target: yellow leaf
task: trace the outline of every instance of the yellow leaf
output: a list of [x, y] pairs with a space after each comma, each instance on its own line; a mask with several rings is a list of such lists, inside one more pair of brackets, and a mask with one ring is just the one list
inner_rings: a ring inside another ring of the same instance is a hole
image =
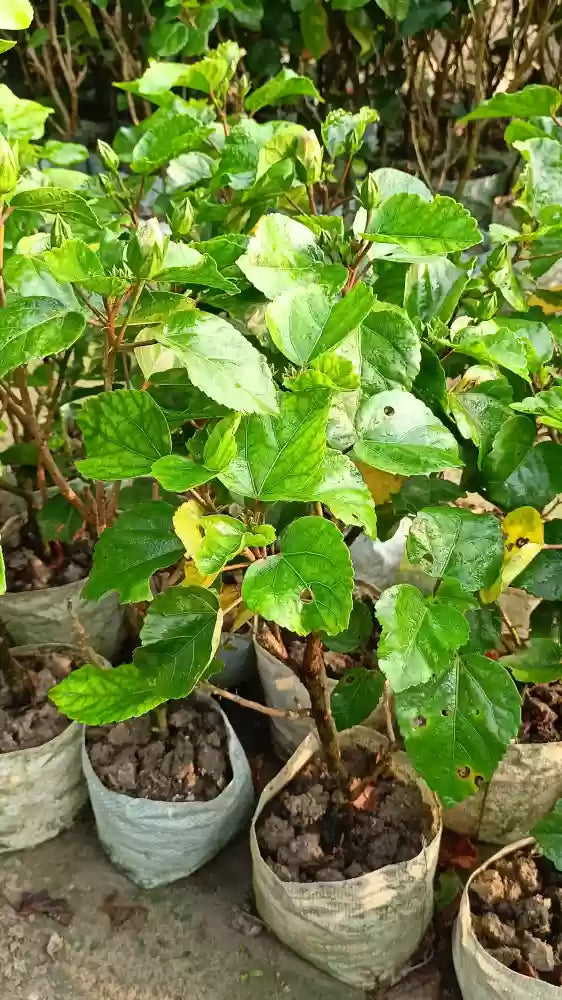
[[372, 495], [375, 505], [386, 503], [390, 498], [391, 494], [398, 492], [402, 485], [405, 481], [406, 477], [391, 474], [377, 469], [355, 460], [355, 463]]
[[219, 597], [219, 603], [222, 610], [224, 611], [238, 599], [239, 595], [239, 591], [238, 587], [232, 584], [225, 584], [222, 588]]
[[239, 608], [233, 623], [229, 631], [234, 632], [250, 621], [254, 616], [254, 612], [250, 611], [243, 603]]
[[[553, 315], [562, 312], [562, 300], [558, 303], [550, 301], [550, 298], [541, 297], [541, 290], [537, 289], [535, 293], [528, 298], [528, 306], [539, 306], [545, 315]], [[562, 286], [554, 286], [544, 290], [546, 292], [551, 294], [562, 291]]]
[[196, 558], [202, 543], [202, 536], [198, 526], [200, 520], [204, 513], [204, 508], [196, 501], [191, 499], [181, 505], [176, 511], [173, 518], [173, 524], [175, 532], [184, 546], [187, 555], [192, 558]]
[[502, 533], [504, 537], [504, 553], [502, 566], [499, 577], [491, 587], [480, 592], [480, 596], [483, 603], [490, 603], [496, 600], [500, 593], [509, 587], [515, 578], [531, 563], [541, 550], [544, 543], [544, 526], [539, 512], [531, 507], [521, 507], [507, 514], [502, 523]]
[[217, 574], [203, 576], [196, 567], [194, 563], [190, 562], [185, 565], [185, 574], [184, 578], [181, 582], [181, 586], [199, 586], [207, 589], [211, 586], [215, 579]]

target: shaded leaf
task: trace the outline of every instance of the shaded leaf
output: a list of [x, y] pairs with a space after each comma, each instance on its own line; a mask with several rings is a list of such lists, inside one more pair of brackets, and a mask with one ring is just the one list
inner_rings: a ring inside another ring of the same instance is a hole
[[54, 540], [70, 543], [82, 526], [82, 516], [62, 495], [58, 494], [47, 499], [40, 510], [35, 514], [43, 541], [48, 542]]
[[559, 799], [549, 814], [538, 822], [531, 830], [531, 835], [534, 836], [546, 856], [551, 860], [558, 871], [562, 871], [562, 799]]
[[509, 669], [515, 679], [521, 683], [547, 683], [558, 680], [562, 677], [562, 647], [560, 643], [549, 638], [533, 637], [528, 640], [527, 646], [517, 650], [512, 654], [502, 657], [501, 663]]
[[[542, 550], [532, 562], [517, 579], [517, 586], [536, 596], [551, 601], [558, 601], [562, 599], [562, 550]], [[562, 520], [545, 521], [544, 530], [545, 544], [562, 544]]]
[[347, 628], [341, 632], [334, 635], [329, 635], [324, 632], [319, 633], [324, 645], [330, 650], [341, 653], [348, 653], [364, 647], [370, 638], [373, 628], [373, 620], [371, 612], [366, 603], [360, 600], [354, 600], [349, 622]]
[[331, 710], [338, 732], [361, 724], [374, 711], [380, 700], [384, 686], [384, 676], [378, 671], [374, 671], [361, 667], [356, 667], [346, 671], [333, 690], [331, 696]]
[[506, 421], [496, 436], [492, 448], [484, 460], [482, 467], [487, 497], [505, 510], [511, 510], [525, 503], [540, 510], [562, 491], [562, 463], [560, 463], [559, 448], [554, 442], [543, 441], [534, 446], [536, 432], [534, 422], [523, 416], [514, 416]]
[[340, 452], [327, 448], [318, 474], [302, 493], [302, 499], [312, 499], [326, 504], [335, 516], [346, 524], [361, 526], [372, 539], [377, 537], [377, 524], [375, 508], [371, 492], [360, 471], [348, 457]]

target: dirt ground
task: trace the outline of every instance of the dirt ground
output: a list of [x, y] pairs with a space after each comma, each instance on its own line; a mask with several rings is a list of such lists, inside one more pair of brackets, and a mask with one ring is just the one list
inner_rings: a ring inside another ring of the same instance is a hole
[[[148, 891], [138, 889], [110, 865], [98, 843], [91, 814], [87, 813], [74, 829], [33, 850], [4, 856], [0, 860], [0, 1000], [259, 1000], [362, 1000], [363, 994], [320, 973], [286, 949], [254, 919], [245, 916], [250, 899], [250, 865], [246, 834], [196, 875], [165, 888]], [[438, 971], [431, 965], [392, 990], [387, 1000], [440, 1000], [453, 994], [440, 991]], [[40, 912], [23, 918], [14, 911], [24, 891], [35, 894], [43, 891], [54, 899], [65, 899], [73, 915], [62, 913], [71, 922], [64, 924]]]

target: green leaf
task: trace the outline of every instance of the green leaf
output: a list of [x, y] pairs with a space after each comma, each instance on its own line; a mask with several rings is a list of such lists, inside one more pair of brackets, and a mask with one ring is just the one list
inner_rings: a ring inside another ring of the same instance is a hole
[[293, 103], [300, 97], [309, 97], [321, 101], [321, 97], [313, 83], [308, 77], [300, 76], [290, 69], [283, 68], [278, 74], [262, 86], [249, 94], [245, 101], [246, 109], [253, 114], [266, 106], [277, 106], [289, 103]]
[[357, 667], [346, 670], [345, 674], [338, 682], [331, 695], [331, 710], [338, 732], [361, 724], [374, 711], [380, 700], [384, 686], [384, 677], [380, 672], [369, 670], [363, 667]]
[[82, 431], [87, 458], [76, 463], [80, 472], [89, 478], [108, 481], [150, 474], [153, 463], [162, 456], [171, 453], [171, 441], [170, 432], [164, 414], [148, 393], [132, 389], [100, 393], [87, 400], [76, 418]]
[[360, 600], [354, 600], [349, 622], [346, 629], [335, 635], [329, 635], [324, 632], [320, 633], [323, 644], [330, 650], [341, 653], [349, 653], [362, 648], [367, 644], [373, 630], [373, 620], [371, 612], [367, 604]]
[[0, 377], [4, 375], [20, 365], [61, 351], [71, 346], [78, 340], [85, 328], [85, 319], [82, 313], [71, 311], [57, 300], [50, 298], [29, 297], [15, 299], [0, 311]]
[[240, 423], [241, 417], [239, 413], [220, 419], [210, 431], [209, 436], [204, 446], [203, 455], [203, 461], [210, 470], [217, 472], [227, 468], [236, 456], [237, 450], [235, 435]]
[[272, 299], [297, 285], [322, 284], [331, 295], [339, 292], [347, 279], [347, 269], [342, 265], [328, 263], [313, 232], [306, 226], [286, 216], [276, 213], [271, 213], [261, 218], [249, 242], [246, 253], [238, 259], [237, 264], [249, 281], [267, 297]]
[[363, 321], [373, 307], [373, 292], [365, 285], [359, 282], [345, 298], [337, 300], [327, 294], [324, 288], [315, 284], [293, 287], [279, 295], [267, 306], [266, 315], [267, 326], [275, 344], [284, 355], [296, 364], [303, 366], [313, 359], [336, 347]]
[[541, 441], [534, 447], [536, 432], [534, 423], [525, 416], [514, 416], [506, 421], [496, 436], [492, 448], [484, 460], [482, 467], [487, 497], [507, 512], [525, 504], [540, 510], [562, 491], [562, 465], [560, 461], [559, 446], [550, 441]]
[[469, 634], [468, 622], [452, 600], [425, 598], [417, 588], [408, 584], [400, 584], [385, 590], [376, 605], [376, 616], [382, 627], [378, 648], [379, 664], [395, 694], [420, 684], [425, 684], [441, 674], [449, 667], [453, 653], [468, 642]]
[[326, 116], [321, 127], [323, 141], [327, 151], [332, 159], [342, 156], [349, 158], [355, 155], [359, 150], [363, 141], [368, 125], [378, 121], [379, 116], [376, 110], [369, 107], [361, 107], [357, 113], [352, 113], [340, 108], [330, 111]]
[[556, 139], [546, 138], [534, 138], [524, 141], [520, 141], [513, 143], [527, 163], [521, 177], [523, 192], [520, 203], [526, 207], [532, 216], [540, 221], [549, 221], [549, 210], [553, 205], [557, 220], [560, 211], [559, 207], [562, 202], [562, 146]]
[[21, 191], [11, 199], [11, 206], [19, 211], [40, 212], [59, 215], [65, 219], [69, 219], [99, 229], [101, 224], [90, 206], [80, 195], [62, 188], [50, 187], [44, 187], [36, 189]]
[[391, 496], [391, 501], [394, 512], [399, 516], [416, 514], [421, 508], [435, 504], [452, 502], [463, 495], [463, 491], [455, 484], [439, 478], [429, 478], [425, 476], [412, 476], [405, 481], [399, 491]]
[[377, 186], [381, 201], [385, 201], [396, 194], [414, 194], [419, 196], [426, 202], [432, 201], [433, 197], [432, 193], [423, 181], [417, 177], [404, 171], [389, 167], [382, 167], [371, 172], [370, 176]]
[[250, 610], [302, 636], [319, 629], [333, 635], [347, 628], [352, 607], [353, 571], [349, 551], [340, 532], [333, 523], [318, 517], [303, 517], [292, 522], [280, 537], [280, 554], [253, 563], [245, 573], [242, 591], [243, 601]]
[[558, 602], [553, 602], [542, 600], [538, 606], [533, 610], [530, 620], [530, 632], [532, 636], [553, 639], [562, 646], [562, 605]]
[[401, 387], [410, 389], [420, 369], [421, 353], [419, 336], [412, 322], [405, 311], [399, 307], [375, 300], [369, 313], [363, 321], [361, 327], [360, 347], [361, 361], [361, 381], [363, 392], [370, 394]]
[[37, 102], [18, 98], [5, 84], [0, 84], [0, 129], [5, 135], [8, 140], [21, 140], [26, 141], [40, 139], [44, 133], [45, 121], [52, 112], [52, 109]]
[[[562, 599], [562, 550], [544, 550], [538, 554], [530, 565], [517, 577], [517, 587], [526, 590], [533, 595], [551, 601], [558, 601]], [[544, 526], [545, 544], [562, 544], [562, 520], [557, 519], [550, 521], [546, 521]], [[560, 460], [557, 456], [558, 469], [560, 465]], [[555, 492], [561, 492], [562, 488]]]
[[242, 419], [237, 435], [238, 454], [226, 471], [219, 473], [219, 479], [231, 492], [268, 501], [310, 499], [309, 485], [316, 481], [324, 456], [326, 444], [326, 429], [331, 395], [323, 389], [299, 394], [287, 393], [281, 394], [279, 416], [249, 416]]
[[453, 436], [435, 416], [428, 407], [409, 393], [395, 389], [376, 394], [365, 401], [360, 408], [356, 420], [358, 439], [353, 450], [356, 458], [381, 470], [400, 475], [410, 475], [434, 472], [462, 466], [457, 444]]
[[501, 663], [510, 670], [515, 680], [521, 683], [548, 683], [562, 678], [562, 647], [560, 643], [550, 638], [533, 637], [528, 640], [527, 646], [516, 650], [513, 654], [502, 657]]
[[185, 369], [181, 368], [173, 368], [168, 371], [154, 373], [151, 377], [151, 385], [149, 391], [152, 396], [166, 415], [169, 422], [177, 421], [180, 425], [189, 419], [206, 419], [226, 415], [230, 412], [192, 384]]
[[479, 243], [481, 238], [476, 221], [460, 203], [451, 198], [437, 195], [432, 202], [427, 202], [420, 195], [400, 193], [387, 199], [374, 212], [365, 238], [373, 242], [397, 246], [405, 252], [400, 259], [407, 259], [408, 255], [415, 259], [441, 255], [464, 250]]
[[494, 364], [513, 372], [528, 381], [529, 375], [525, 346], [513, 331], [495, 324], [482, 323], [477, 327], [464, 330], [456, 337], [453, 343], [453, 350], [457, 353], [465, 354], [476, 359], [481, 362]]
[[202, 516], [197, 523], [198, 530], [202, 535], [196, 551], [190, 553], [198, 570], [205, 576], [219, 573], [227, 563], [249, 546], [269, 546], [275, 541], [275, 530], [269, 525], [263, 525], [255, 530], [249, 530], [241, 521], [223, 514]]
[[469, 121], [490, 118], [532, 118], [540, 116], [549, 116], [558, 110], [562, 102], [562, 97], [556, 88], [544, 85], [529, 84], [520, 91], [513, 93], [500, 93], [482, 102], [468, 114], [459, 120], [459, 124], [464, 124]]
[[408, 13], [410, 0], [376, 0], [377, 4], [389, 18], [399, 22], [403, 21], [406, 17]]
[[556, 386], [549, 390], [538, 392], [535, 396], [529, 397], [519, 402], [511, 403], [511, 408], [520, 412], [526, 413], [535, 414], [539, 422], [547, 426], [562, 430], [562, 387]]
[[328, 33], [328, 20], [323, 0], [311, 0], [299, 15], [300, 24], [304, 45], [315, 59], [321, 58], [331, 47], [330, 39]]
[[211, 662], [219, 645], [222, 622], [222, 614], [215, 592], [197, 587], [176, 587], [156, 597], [145, 619], [141, 633], [142, 646], [134, 652], [134, 664], [125, 664], [109, 670], [87, 665], [75, 671], [49, 692], [49, 696], [63, 714], [86, 724], [101, 725], [140, 716], [168, 700], [186, 697], [211, 670]]
[[345, 15], [345, 23], [350, 33], [360, 46], [360, 57], [364, 58], [370, 55], [375, 51], [377, 42], [377, 32], [374, 24], [366, 10], [362, 9], [351, 9]]
[[116, 295], [123, 294], [129, 286], [130, 280], [125, 277], [121, 278], [114, 275], [105, 275], [99, 256], [83, 241], [79, 239], [67, 239], [60, 247], [56, 247], [43, 252], [40, 258], [56, 280], [62, 283], [79, 283], [89, 290], [102, 295]]
[[479, 606], [473, 610], [469, 610], [466, 615], [470, 630], [470, 639], [464, 650], [465, 655], [469, 653], [479, 653], [484, 654], [491, 650], [496, 650], [500, 648], [501, 644], [502, 618], [496, 605], [489, 605], [485, 607]]
[[236, 294], [239, 290], [238, 284], [224, 276], [219, 269], [216, 262], [209, 255], [203, 254], [192, 247], [178, 243], [170, 242], [167, 246], [161, 270], [154, 277], [160, 282], [170, 282], [205, 286], [209, 288], [216, 288], [230, 294]]
[[85, 599], [94, 601], [113, 591], [119, 592], [121, 604], [152, 600], [150, 577], [158, 570], [170, 567], [183, 555], [184, 550], [173, 530], [174, 507], [159, 500], [140, 504], [120, 514], [114, 524], [104, 530], [95, 547], [92, 572], [82, 592]]
[[396, 699], [397, 717], [408, 755], [416, 768], [439, 796], [445, 806], [449, 807], [475, 793], [492, 775], [512, 739], [516, 738], [521, 718], [521, 706], [518, 691], [508, 672], [498, 662], [473, 653], [462, 660], [457, 656], [447, 671], [430, 683], [399, 694]]
[[67, 167], [72, 166], [87, 160], [89, 155], [87, 147], [81, 144], [54, 140], [48, 140], [42, 148], [42, 153], [44, 157], [57, 166]]
[[496, 436], [511, 415], [509, 407], [512, 396], [512, 389], [506, 378], [497, 376], [495, 370], [477, 366], [473, 366], [467, 370], [463, 376], [448, 395], [448, 404], [450, 412], [456, 422], [462, 436], [473, 441], [479, 450], [478, 463], [480, 468], [485, 456], [490, 450]]
[[34, 16], [32, 6], [29, 0], [4, 0], [0, 14], [0, 29], [5, 30], [22, 30], [28, 28], [32, 21]]
[[531, 830], [531, 835], [536, 839], [544, 854], [554, 865], [558, 870], [562, 872], [562, 799], [559, 799], [549, 814], [540, 820]]
[[206, 483], [215, 478], [216, 474], [204, 465], [189, 458], [176, 454], [170, 454], [158, 459], [152, 466], [151, 473], [164, 489], [172, 492], [183, 493]]
[[217, 402], [244, 413], [277, 413], [275, 388], [269, 368], [264, 358], [236, 328], [219, 316], [194, 309], [175, 314], [163, 329], [156, 332], [156, 337], [160, 343], [174, 351], [179, 365], [184, 365], [192, 383]]
[[439, 319], [446, 324], [450, 321], [455, 311], [461, 296], [469, 279], [469, 272], [464, 268], [459, 267], [444, 257], [437, 257], [424, 263], [412, 264], [407, 271], [404, 294], [404, 305], [411, 318], [415, 321], [418, 316], [422, 323], [428, 323], [434, 319]]
[[161, 167], [183, 153], [198, 150], [212, 132], [212, 128], [190, 114], [178, 114], [175, 109], [160, 108], [149, 120], [148, 125], [133, 149], [131, 167], [134, 172], [143, 174], [155, 172]]
[[[5, 39], [0, 39], [0, 55], [14, 48], [16, 44], [15, 40], [13, 41], [9, 41]], [[2, 584], [0, 579], [0, 588]], [[6, 592], [4, 590], [2, 593]]]
[[363, 528], [372, 539], [377, 538], [377, 524], [375, 507], [371, 493], [358, 469], [348, 457], [340, 452], [327, 447], [322, 465], [315, 480], [303, 490], [302, 499], [312, 499], [323, 503], [328, 506], [333, 514], [347, 525], [355, 525]]
[[82, 516], [62, 495], [58, 494], [47, 499], [36, 515], [37, 522], [44, 542], [55, 540], [70, 543], [82, 526]]
[[475, 514], [463, 508], [435, 507], [421, 510], [413, 521], [407, 538], [406, 551], [409, 561], [420, 566], [429, 575], [436, 578], [451, 577], [459, 581], [462, 587], [471, 592], [490, 587], [497, 578], [501, 568], [504, 548], [500, 522], [493, 515]]

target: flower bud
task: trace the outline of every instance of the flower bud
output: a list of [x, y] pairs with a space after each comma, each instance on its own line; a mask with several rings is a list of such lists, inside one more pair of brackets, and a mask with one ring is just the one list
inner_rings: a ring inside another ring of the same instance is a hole
[[152, 278], [162, 270], [166, 249], [167, 242], [161, 230], [157, 218], [152, 218], [140, 223], [129, 241], [127, 249], [127, 264], [137, 279], [144, 280]]
[[185, 236], [189, 234], [193, 226], [194, 220], [194, 212], [193, 207], [189, 198], [185, 197], [178, 204], [174, 206], [169, 222], [174, 237]]
[[109, 144], [102, 140], [98, 140], [97, 145], [99, 155], [105, 168], [112, 173], [117, 173], [119, 168], [119, 157], [118, 155]]
[[17, 146], [12, 148], [6, 138], [0, 133], [0, 197], [10, 193], [15, 187], [17, 182], [19, 170], [17, 150]]
[[365, 208], [368, 213], [373, 212], [380, 202], [381, 198], [379, 189], [372, 174], [368, 174], [367, 176], [358, 187], [358, 194], [361, 205]]
[[64, 220], [58, 213], [55, 217], [52, 227], [50, 237], [50, 242], [51, 248], [57, 248], [63, 245], [64, 242], [72, 237], [72, 232], [69, 225]]
[[313, 184], [318, 182], [321, 176], [323, 152], [317, 136], [313, 130], [306, 130], [299, 138], [296, 155], [298, 161], [304, 166], [307, 184]]

